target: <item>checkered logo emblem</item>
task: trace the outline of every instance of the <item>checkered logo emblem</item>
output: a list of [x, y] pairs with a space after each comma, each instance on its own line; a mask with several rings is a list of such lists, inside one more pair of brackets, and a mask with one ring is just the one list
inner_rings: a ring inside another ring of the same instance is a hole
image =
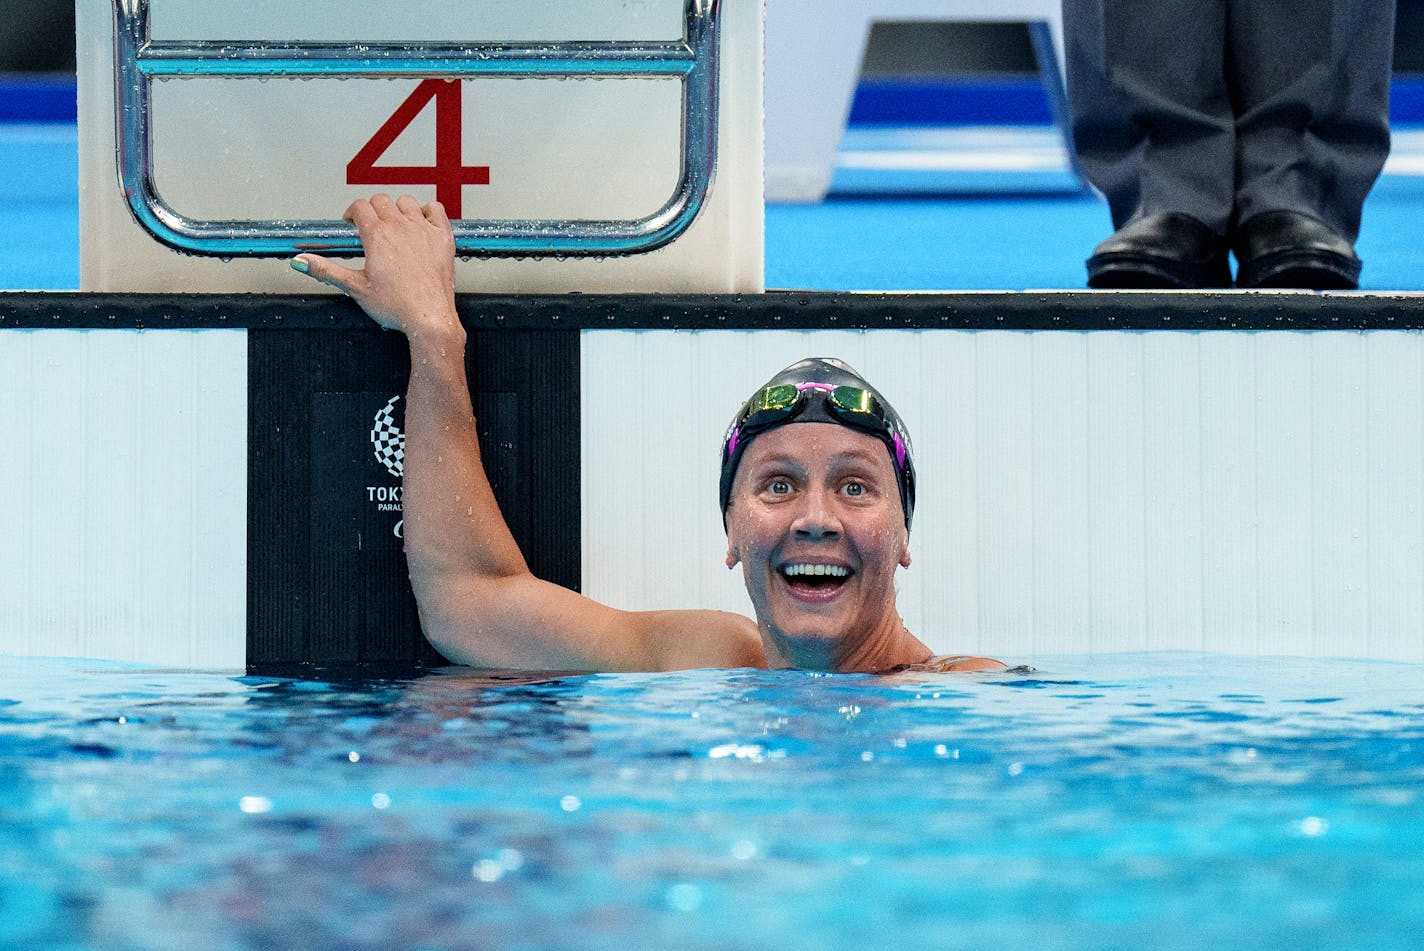
[[396, 420], [395, 408], [401, 396], [396, 396], [391, 398], [376, 415], [370, 437], [376, 459], [394, 478], [402, 478], [405, 437], [403, 431]]

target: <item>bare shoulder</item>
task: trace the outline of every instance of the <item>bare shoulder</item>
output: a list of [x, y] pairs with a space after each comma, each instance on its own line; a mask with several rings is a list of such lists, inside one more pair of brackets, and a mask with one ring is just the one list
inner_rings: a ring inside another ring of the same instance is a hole
[[665, 670], [709, 668], [766, 667], [766, 661], [761, 639], [755, 622], [748, 617], [730, 612], [707, 610], [667, 610], [640, 612], [636, 615], [645, 641], [658, 659], [658, 668]]

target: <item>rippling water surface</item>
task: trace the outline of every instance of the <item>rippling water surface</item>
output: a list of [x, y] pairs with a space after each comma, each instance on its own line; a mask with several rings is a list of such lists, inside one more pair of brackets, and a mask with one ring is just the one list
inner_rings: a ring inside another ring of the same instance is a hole
[[872, 676], [746, 671], [513, 678], [455, 669], [402, 679], [314, 682], [146, 670], [98, 663], [0, 659], [0, 947], [136, 949], [357, 948], [1140, 948], [1419, 947], [1424, 910], [1424, 667], [1370, 662], [1241, 659], [1172, 654], [1040, 659], [1035, 673]]

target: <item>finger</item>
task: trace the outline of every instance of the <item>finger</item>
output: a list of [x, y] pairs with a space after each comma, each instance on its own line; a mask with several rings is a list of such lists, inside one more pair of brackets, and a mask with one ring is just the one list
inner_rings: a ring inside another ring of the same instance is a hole
[[394, 200], [388, 194], [380, 193], [373, 196], [370, 201], [371, 205], [381, 219], [388, 220], [398, 216], [400, 212]]
[[396, 202], [397, 207], [405, 217], [420, 220], [423, 216], [422, 208], [419, 201], [409, 194], [399, 196]]
[[368, 226], [379, 220], [370, 200], [363, 198], [353, 202], [343, 214], [343, 219], [352, 223], [360, 230], [364, 225]]
[[450, 221], [444, 208], [443, 204], [438, 201], [433, 201], [425, 205], [422, 210], [427, 220], [438, 227], [446, 230], [450, 230]]
[[353, 295], [364, 288], [366, 276], [364, 271], [345, 267], [319, 255], [305, 253], [297, 256], [289, 262], [293, 269], [325, 284], [335, 287], [349, 295]]

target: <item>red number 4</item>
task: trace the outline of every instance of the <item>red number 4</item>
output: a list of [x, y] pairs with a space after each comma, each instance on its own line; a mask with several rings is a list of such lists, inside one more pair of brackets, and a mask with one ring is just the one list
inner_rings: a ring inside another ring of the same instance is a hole
[[[462, 218], [462, 186], [467, 185], [487, 185], [490, 181], [489, 166], [462, 166], [462, 83], [457, 80], [428, 79], [422, 81], [347, 165], [347, 183], [354, 185], [435, 185], [437, 198], [451, 219]], [[376, 166], [376, 162], [424, 109], [433, 98], [436, 110], [436, 133], [435, 164], [431, 166]]]

